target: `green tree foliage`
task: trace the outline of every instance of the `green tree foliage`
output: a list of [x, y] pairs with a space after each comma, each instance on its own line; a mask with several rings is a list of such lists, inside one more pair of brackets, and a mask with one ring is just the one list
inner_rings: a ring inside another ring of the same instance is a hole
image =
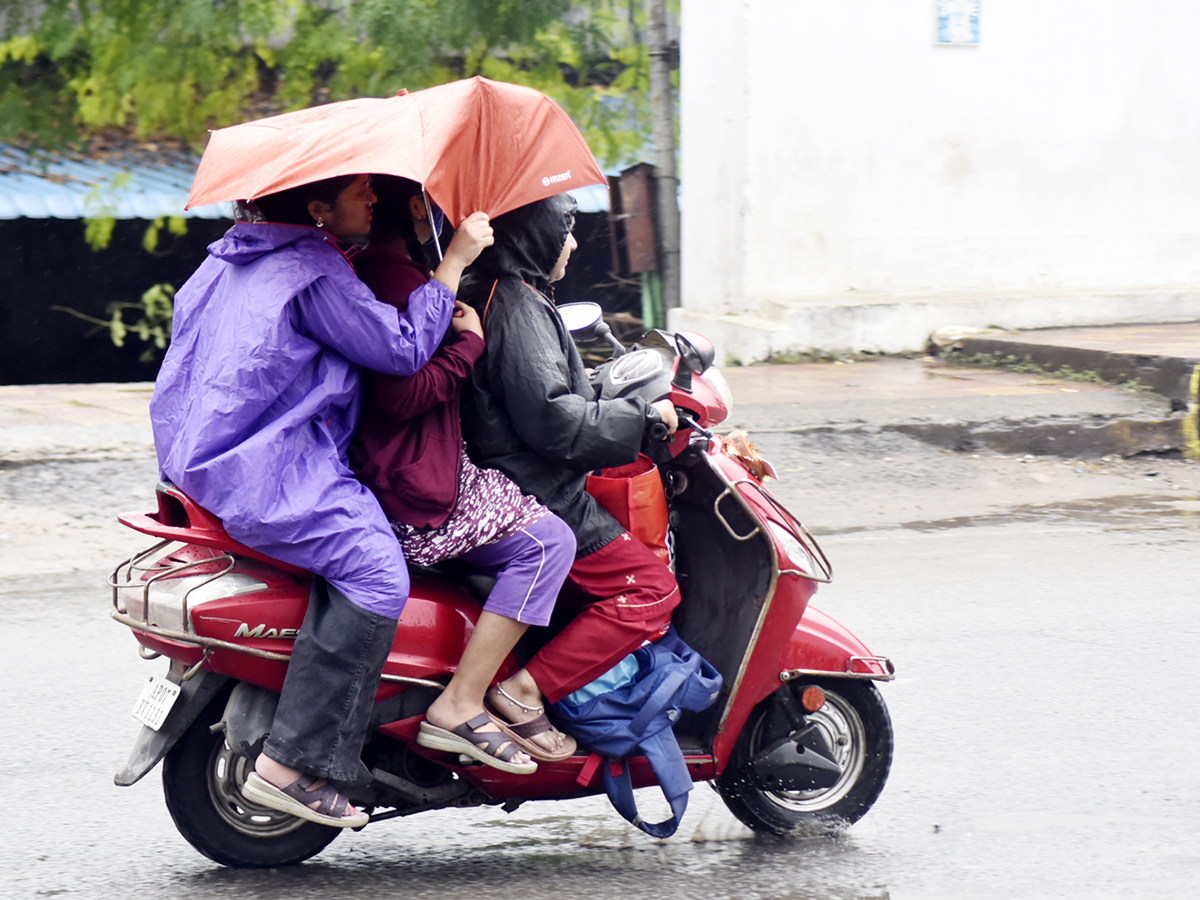
[[[170, 338], [173, 318], [173, 301], [175, 289], [172, 285], [163, 283], [152, 286], [142, 294], [139, 302], [115, 302], [107, 304], [108, 319], [100, 319], [71, 308], [55, 305], [51, 309], [66, 313], [95, 325], [98, 331], [107, 331], [114, 345], [122, 348], [131, 334], [146, 345], [139, 357], [140, 362], [148, 363], [157, 360], [166, 348]], [[128, 311], [133, 315], [133, 322], [127, 322], [124, 317]]]
[[0, 0], [0, 140], [22, 139], [53, 146], [102, 129], [123, 129], [142, 139], [173, 137], [202, 148], [207, 130], [269, 114], [356, 96], [387, 96], [402, 86], [411, 90], [477, 74], [534, 86], [555, 98], [574, 117], [602, 162], [611, 164], [638, 151], [643, 144], [649, 58], [641, 38], [643, 18], [641, 0], [199, 0]]

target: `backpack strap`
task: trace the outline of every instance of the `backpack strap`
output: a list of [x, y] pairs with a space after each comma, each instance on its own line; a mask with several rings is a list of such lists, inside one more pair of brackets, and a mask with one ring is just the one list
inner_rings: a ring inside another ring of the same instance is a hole
[[672, 817], [656, 824], [644, 821], [637, 809], [629, 770], [625, 760], [611, 760], [603, 769], [606, 791], [613, 806], [627, 821], [652, 837], [665, 839], [675, 833], [687, 808], [688, 795], [693, 785], [684, 757], [670, 729], [649, 737], [641, 747], [649, 761], [672, 812]]
[[594, 779], [596, 772], [604, 758], [598, 753], [593, 752], [589, 756], [576, 779], [577, 783], [584, 787], [589, 786]]
[[629, 727], [632, 734], [640, 738], [654, 718], [658, 716], [693, 673], [690, 665], [687, 669], [678, 669], [671, 671], [655, 689], [631, 722]]

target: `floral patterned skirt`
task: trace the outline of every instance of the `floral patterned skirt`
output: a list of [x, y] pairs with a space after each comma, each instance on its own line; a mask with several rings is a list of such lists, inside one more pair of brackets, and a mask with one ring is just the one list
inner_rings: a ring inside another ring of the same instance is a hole
[[474, 548], [498, 542], [517, 533], [550, 513], [535, 498], [522, 494], [518, 486], [499, 470], [478, 468], [469, 460], [464, 444], [461, 449], [461, 459], [457, 505], [446, 522], [435, 528], [419, 528], [396, 522], [392, 523], [401, 545], [405, 559], [413, 565], [427, 566], [458, 556]]

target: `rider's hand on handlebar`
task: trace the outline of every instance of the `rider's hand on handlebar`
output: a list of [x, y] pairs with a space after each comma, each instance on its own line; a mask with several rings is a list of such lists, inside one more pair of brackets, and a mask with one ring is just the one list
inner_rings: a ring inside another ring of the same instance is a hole
[[658, 412], [667, 428], [667, 434], [670, 435], [676, 432], [679, 423], [678, 416], [674, 407], [670, 400], [664, 399], [655, 402], [651, 405]]

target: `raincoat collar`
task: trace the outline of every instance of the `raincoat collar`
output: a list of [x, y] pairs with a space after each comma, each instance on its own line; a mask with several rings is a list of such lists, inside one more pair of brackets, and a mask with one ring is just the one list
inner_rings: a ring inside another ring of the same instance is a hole
[[209, 246], [208, 251], [211, 256], [224, 262], [239, 266], [251, 263], [265, 255], [290, 245], [302, 246], [309, 242], [328, 243], [341, 252], [340, 244], [336, 238], [317, 228], [308, 226], [273, 223], [236, 222], [220, 239]]

